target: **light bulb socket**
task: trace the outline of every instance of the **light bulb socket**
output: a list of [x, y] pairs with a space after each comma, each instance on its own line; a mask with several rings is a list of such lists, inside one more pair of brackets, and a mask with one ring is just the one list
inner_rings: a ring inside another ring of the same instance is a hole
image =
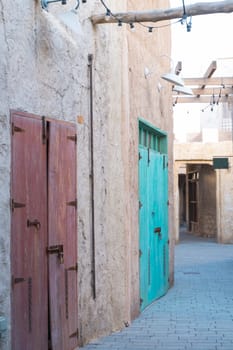
[[118, 26], [121, 27], [122, 27], [122, 21], [120, 20], [118, 20]]
[[130, 23], [129, 22], [130, 28], [133, 32], [135, 29], [134, 23], [130, 22], [132, 23]]
[[148, 30], [149, 33], [152, 33], [153, 31], [153, 27], [149, 27]]
[[47, 10], [48, 9], [48, 5], [51, 3], [61, 2], [62, 5], [66, 5], [67, 4], [67, 0], [41, 0], [41, 4], [42, 8]]
[[109, 21], [111, 14], [111, 13], [110, 9], [108, 9], [106, 10], [105, 19], [107, 21]]

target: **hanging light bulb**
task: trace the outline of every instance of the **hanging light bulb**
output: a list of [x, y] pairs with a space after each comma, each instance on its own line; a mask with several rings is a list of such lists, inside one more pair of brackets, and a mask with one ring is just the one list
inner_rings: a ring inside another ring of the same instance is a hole
[[191, 32], [192, 24], [192, 17], [190, 17], [189, 22], [187, 20], [186, 23], [187, 32]]
[[130, 25], [131, 32], [132, 30], [134, 33], [135, 29], [134, 23], [130, 22], [132, 23], [128, 24]]

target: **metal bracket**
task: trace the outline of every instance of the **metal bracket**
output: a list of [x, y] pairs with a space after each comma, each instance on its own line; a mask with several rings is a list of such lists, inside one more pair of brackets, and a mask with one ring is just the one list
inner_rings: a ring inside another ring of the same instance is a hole
[[22, 208], [26, 207], [26, 204], [22, 203], [15, 202], [13, 198], [12, 198], [10, 202], [12, 212], [14, 212], [14, 209], [18, 208]]
[[67, 136], [67, 139], [75, 142], [76, 145], [77, 143], [77, 134], [76, 134], [72, 136]]
[[77, 199], [76, 199], [73, 201], [67, 202], [67, 205], [70, 206], [75, 206], [73, 207], [77, 208]]
[[13, 136], [15, 132], [25, 132], [25, 130], [24, 129], [17, 126], [13, 123], [12, 124], [12, 134]]
[[75, 265], [68, 268], [67, 271], [76, 271], [77, 273], [78, 269], [78, 263], [75, 264]]
[[34, 227], [38, 230], [40, 230], [41, 226], [40, 222], [38, 221], [40, 220], [34, 219], [36, 220], [32, 221], [28, 219], [27, 222], [27, 227]]
[[78, 338], [79, 336], [79, 329], [77, 329], [74, 333], [69, 336], [69, 338], [73, 338], [74, 337]]
[[64, 262], [64, 258], [63, 245], [56, 245], [48, 247], [47, 248], [47, 253], [50, 254], [57, 254], [58, 256], [58, 257], [60, 264], [63, 264]]
[[41, 5], [43, 9], [47, 9], [48, 8], [48, 4], [51, 3], [57, 2], [61, 1], [62, 5], [66, 5], [67, 4], [67, 0], [41, 0]]
[[154, 233], [157, 234], [159, 235], [157, 236], [161, 239], [162, 236], [161, 231], [161, 227], [158, 227], [154, 228]]

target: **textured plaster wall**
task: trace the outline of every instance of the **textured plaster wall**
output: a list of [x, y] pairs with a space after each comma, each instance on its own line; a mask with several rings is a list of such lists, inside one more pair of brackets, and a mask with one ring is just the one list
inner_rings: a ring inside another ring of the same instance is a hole
[[[171, 86], [160, 81], [159, 74], [170, 67], [169, 59], [161, 59], [160, 55], [170, 55], [170, 33], [169, 29], [157, 30], [151, 37], [140, 28], [136, 33], [132, 34], [125, 27], [119, 30], [116, 25], [105, 25], [93, 27], [89, 18], [93, 13], [102, 13], [103, 9], [99, 1], [88, 1], [86, 5], [82, 4], [76, 16], [66, 13], [78, 3], [70, 0], [68, 5], [51, 4], [48, 12], [41, 10], [40, 1], [25, 0], [23, 4], [21, 0], [0, 1], [0, 92], [0, 266], [0, 315], [6, 316], [9, 330], [0, 341], [0, 350], [10, 350], [11, 311], [10, 306], [11, 277], [10, 264], [10, 157], [10, 109], [21, 110], [36, 114], [77, 123], [78, 143], [78, 200], [79, 322], [80, 340], [81, 344], [99, 336], [121, 328], [139, 313], [138, 227], [138, 118], [141, 117], [149, 121], [156, 127], [168, 132], [169, 148], [169, 177], [172, 178], [172, 159]], [[93, 298], [92, 273], [92, 254], [90, 196], [90, 97], [88, 65], [87, 57], [90, 52], [94, 56], [93, 69], [94, 159], [95, 239], [96, 300]], [[126, 1], [108, 0], [113, 11], [126, 10], [128, 5], [136, 10], [144, 7], [136, 1]], [[169, 194], [170, 206], [170, 235], [173, 213], [172, 184], [170, 180]], [[145, 8], [165, 6], [164, 1], [151, 1], [145, 4]], [[144, 66], [151, 68], [154, 73], [149, 79], [144, 79]]]
[[[137, 195], [138, 181], [138, 176], [135, 170], [138, 166], [138, 154], [134, 152], [138, 147], [138, 117], [150, 122], [155, 127], [160, 129], [168, 133], [169, 194], [169, 227], [170, 249], [170, 282], [173, 283], [173, 275], [174, 227], [173, 223], [174, 217], [173, 186], [173, 121], [172, 117], [173, 113], [172, 108], [171, 85], [160, 78], [163, 73], [169, 72], [172, 64], [170, 57], [170, 49], [171, 45], [170, 36], [170, 26], [163, 28], [154, 30], [152, 35], [148, 34], [148, 30], [137, 25], [135, 32], [128, 31], [129, 64], [128, 69], [130, 89], [130, 128], [131, 132], [130, 141], [130, 156], [132, 164], [130, 168], [130, 174], [132, 193], [132, 211], [138, 212], [138, 199]], [[144, 2], [139, 2], [135, 0], [129, 0], [128, 10], [136, 9], [141, 10], [157, 8], [169, 8], [169, 1], [158, 1], [152, 0]], [[138, 248], [137, 230], [132, 245], [133, 256], [137, 254]], [[132, 285], [137, 284], [138, 276], [134, 264], [132, 274]], [[138, 216], [134, 215], [131, 223], [132, 227], [137, 227]], [[134, 305], [131, 305], [131, 311], [134, 316], [137, 312]], [[150, 73], [145, 79], [144, 72], [146, 67]]]
[[[1, 92], [0, 99], [0, 132], [1, 136], [0, 151], [0, 165], [1, 169], [0, 182], [0, 191], [1, 195], [0, 206], [0, 216], [1, 220], [0, 231], [0, 261], [1, 265], [0, 274], [0, 314], [7, 317], [8, 331], [0, 341], [0, 348], [5, 350], [10, 349], [10, 297], [11, 287], [10, 254], [10, 137], [10, 109], [24, 110], [32, 113], [75, 122], [78, 114], [88, 114], [87, 101], [88, 84], [87, 79], [87, 53], [93, 49], [93, 40], [86, 40], [84, 32], [77, 36], [69, 33], [56, 15], [56, 8], [49, 13], [42, 11], [39, 1], [21, 1], [0, 1], [0, 45], [1, 49], [0, 62], [0, 88]], [[90, 39], [93, 39], [91, 23], [85, 20], [87, 9], [82, 12], [85, 30], [90, 33]], [[87, 12], [91, 13], [92, 7]]]

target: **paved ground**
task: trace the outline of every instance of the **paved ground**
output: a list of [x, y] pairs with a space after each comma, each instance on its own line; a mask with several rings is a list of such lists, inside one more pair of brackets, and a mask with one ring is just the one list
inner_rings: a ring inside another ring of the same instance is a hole
[[142, 313], [139, 318], [132, 323], [130, 327], [106, 337], [86, 346], [81, 350], [198, 350], [233, 350], [233, 245], [226, 245], [216, 244], [213, 240], [196, 238], [191, 240], [184, 235], [182, 242], [176, 246], [175, 286], [170, 289], [166, 296], [155, 302]]

